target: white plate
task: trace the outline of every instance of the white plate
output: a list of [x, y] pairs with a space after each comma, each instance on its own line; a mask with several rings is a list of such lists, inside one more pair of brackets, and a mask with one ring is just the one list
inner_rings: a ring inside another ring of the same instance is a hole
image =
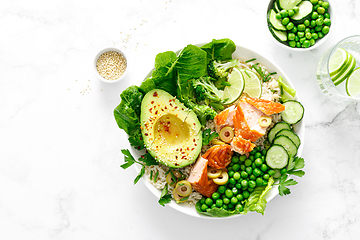
[[[293, 85], [288, 78], [284, 72], [275, 64], [271, 62], [267, 59], [258, 53], [249, 49], [240, 46], [236, 46], [236, 50], [231, 57], [246, 60], [256, 58], [256, 62], [258, 62], [265, 66], [269, 72], [277, 72], [277, 76], [282, 76], [285, 82], [291, 87], [295, 89]], [[170, 203], [165, 205], [173, 208], [178, 211], [188, 215], [201, 218], [214, 219], [220, 219], [218, 218], [213, 218], [206, 216], [198, 214], [194, 207], [190, 207], [183, 204], [177, 204], [173, 199]], [[301, 156], [303, 148], [304, 140], [304, 132], [305, 130], [304, 119], [294, 126], [294, 130], [301, 140], [301, 144], [298, 150], [297, 156]], [[160, 197], [161, 191], [155, 188], [144, 176], [142, 179], [147, 188], [159, 199]], [[273, 187], [266, 196], [268, 202], [278, 195], [278, 187]], [[239, 214], [228, 217], [223, 217], [227, 219], [233, 217], [244, 216]], [[136, 159], [140, 157], [140, 153], [138, 151], [137, 154]], [[148, 78], [153, 70], [151, 70], [145, 79]], [[302, 101], [296, 95], [296, 98], [300, 102]], [[141, 170], [136, 165], [136, 167], [138, 172]], [[197, 46], [201, 46], [204, 44], [197, 44]]]

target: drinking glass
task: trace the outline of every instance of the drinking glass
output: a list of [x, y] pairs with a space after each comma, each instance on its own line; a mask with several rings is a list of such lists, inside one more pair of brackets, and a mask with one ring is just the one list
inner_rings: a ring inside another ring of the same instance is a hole
[[356, 61], [356, 65], [354, 69], [360, 66], [360, 35], [354, 35], [356, 36], [351, 36], [344, 39], [327, 50], [320, 59], [318, 65], [316, 74], [318, 83], [320, 88], [328, 97], [336, 102], [353, 102], [360, 101], [360, 95], [353, 97], [349, 96], [346, 91], [346, 80], [337, 86], [333, 82], [330, 77], [329, 70], [329, 61], [331, 57], [336, 51], [338, 48], [342, 48], [352, 54]]

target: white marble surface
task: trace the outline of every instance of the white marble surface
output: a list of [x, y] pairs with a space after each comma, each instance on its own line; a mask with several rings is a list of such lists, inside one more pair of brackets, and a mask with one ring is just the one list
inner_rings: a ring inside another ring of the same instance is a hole
[[[88, 239], [207, 239], [360, 239], [360, 137], [359, 104], [337, 104], [326, 99], [317, 87], [315, 72], [317, 61], [327, 48], [344, 37], [360, 33], [360, 2], [353, 0], [331, 1], [334, 12], [333, 32], [327, 42], [314, 51], [299, 53], [283, 50], [274, 44], [267, 32], [265, 15], [267, 0], [207, 1], [173, 0], [152, 1], [140, 0], [118, 0], [88, 1], [1, 0], [0, 12], [0, 240]], [[265, 215], [251, 214], [239, 218], [216, 220], [206, 220], [187, 216], [168, 207], [162, 207], [141, 182], [134, 186], [135, 168], [124, 170], [119, 167], [124, 161], [120, 149], [129, 147], [125, 133], [117, 127], [112, 112], [119, 102], [119, 93], [131, 84], [138, 84], [152, 67], [155, 55], [159, 52], [178, 49], [190, 43], [209, 42], [212, 38], [230, 38], [237, 44], [256, 50], [282, 68], [293, 82], [306, 109], [306, 134], [303, 153], [306, 163], [306, 174], [288, 197], [277, 197], [268, 204]], [[130, 66], [126, 80], [120, 83], [108, 85], [97, 80], [92, 71], [93, 59], [98, 49], [114, 45], [127, 52]]]

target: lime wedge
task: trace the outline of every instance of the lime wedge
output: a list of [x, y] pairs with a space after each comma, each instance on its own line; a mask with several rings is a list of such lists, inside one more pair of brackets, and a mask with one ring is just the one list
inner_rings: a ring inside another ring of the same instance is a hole
[[349, 53], [351, 59], [350, 64], [346, 66], [343, 70], [336, 74], [332, 79], [333, 83], [334, 81], [335, 86], [339, 85], [341, 83], [348, 78], [348, 77], [354, 69], [356, 65], [356, 61], [354, 57], [350, 54]]
[[250, 97], [256, 98], [260, 98], [261, 97], [262, 89], [262, 85], [261, 81], [255, 72], [252, 71], [247, 69], [240, 69], [244, 77], [245, 82], [245, 86], [244, 91]]
[[331, 77], [332, 77], [337, 73], [343, 69], [350, 61], [348, 52], [344, 49], [342, 48], [338, 48], [334, 54], [331, 57], [329, 61], [329, 72]]
[[354, 69], [348, 78], [346, 82], [346, 91], [349, 96], [354, 97], [360, 94], [360, 67], [359, 67], [355, 69]]
[[231, 72], [228, 76], [228, 82], [232, 85], [230, 86], [226, 86], [224, 89], [224, 94], [223, 99], [227, 99], [225, 104], [230, 104], [234, 102], [239, 98], [243, 91], [245, 86], [245, 83], [243, 75], [237, 68], [233, 68]]

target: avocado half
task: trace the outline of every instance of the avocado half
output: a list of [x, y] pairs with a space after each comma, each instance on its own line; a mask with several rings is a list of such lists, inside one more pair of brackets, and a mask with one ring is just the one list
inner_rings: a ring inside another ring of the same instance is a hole
[[165, 91], [158, 89], [154, 89], [147, 93], [142, 100], [140, 120], [141, 120], [141, 129], [145, 145], [145, 146], [149, 152], [156, 160], [165, 165], [174, 168], [179, 168], [184, 167], [194, 162], [197, 158], [201, 150], [202, 144], [202, 140], [201, 125], [195, 113], [190, 109], [186, 107], [177, 99]]

